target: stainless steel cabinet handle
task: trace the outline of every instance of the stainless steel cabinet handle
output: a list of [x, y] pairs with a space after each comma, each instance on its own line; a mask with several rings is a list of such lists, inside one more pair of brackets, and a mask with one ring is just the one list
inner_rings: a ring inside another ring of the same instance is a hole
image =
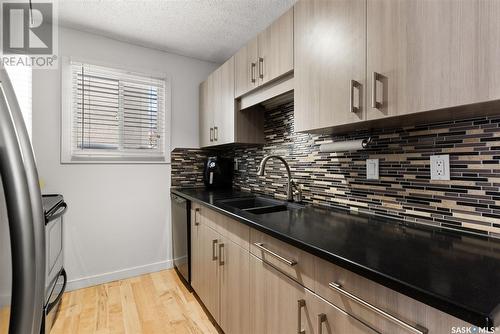
[[254, 243], [254, 245], [263, 251], [279, 260], [280, 261], [290, 266], [294, 266], [297, 265], [297, 261], [287, 259], [276, 253], [266, 248], [263, 243]]
[[218, 128], [216, 125], [214, 128], [214, 141], [218, 141]]
[[372, 92], [371, 107], [374, 108], [379, 109], [382, 107], [383, 103], [378, 102], [377, 99], [377, 81], [379, 81], [381, 76], [379, 73], [375, 72], [373, 72], [372, 75]]
[[222, 243], [220, 244], [219, 245], [219, 265], [221, 265], [221, 266], [225, 264], [225, 262], [223, 258], [223, 256], [224, 244]]
[[264, 59], [263, 57], [259, 57], [258, 62], [259, 60], [259, 76], [262, 80], [264, 77]]
[[323, 332], [323, 323], [326, 322], [327, 318], [326, 314], [322, 313], [320, 314], [318, 314], [317, 323], [318, 330], [318, 334], [322, 334]]
[[330, 288], [338, 292], [344, 296], [352, 300], [374, 312], [386, 319], [393, 322], [411, 332], [417, 334], [424, 334], [428, 333], [428, 330], [420, 326], [413, 326], [399, 319], [392, 315], [373, 305], [358, 297], [343, 289], [341, 285], [334, 282], [330, 282], [329, 285]]
[[251, 64], [251, 82], [254, 83], [256, 82], [256, 77], [255, 72], [256, 68], [256, 64], [257, 63], [253, 62]]
[[212, 128], [210, 128], [210, 142], [213, 142], [214, 141], [213, 137], [214, 139], [214, 129]]
[[195, 211], [194, 215], [195, 213], [194, 220], [195, 226], [198, 226], [200, 223], [198, 219], [200, 212], [200, 208], [196, 208]]
[[297, 318], [298, 322], [297, 327], [297, 333], [300, 334], [305, 334], [305, 330], [302, 329], [301, 312], [302, 308], [305, 307], [306, 303], [304, 299], [299, 299], [298, 302], [298, 314]]
[[[360, 111], [360, 107], [357, 107], [354, 106], [354, 90], [356, 89], [360, 89], [361, 85], [360, 83], [354, 80], [351, 80], [350, 83], [350, 112], [355, 113], [359, 112]], [[359, 106], [361, 106], [360, 105], [359, 100], [358, 103]]]
[[212, 240], [212, 260], [215, 261], [218, 259], [217, 256], [216, 250], [216, 246], [218, 242], [218, 240], [216, 239], [214, 240]]

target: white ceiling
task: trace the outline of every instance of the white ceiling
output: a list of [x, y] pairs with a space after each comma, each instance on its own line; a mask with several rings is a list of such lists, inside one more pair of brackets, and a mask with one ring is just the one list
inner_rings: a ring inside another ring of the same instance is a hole
[[64, 0], [59, 2], [59, 25], [97, 34], [143, 46], [219, 63], [227, 59], [249, 40], [293, 5], [297, 0], [141, 0]]

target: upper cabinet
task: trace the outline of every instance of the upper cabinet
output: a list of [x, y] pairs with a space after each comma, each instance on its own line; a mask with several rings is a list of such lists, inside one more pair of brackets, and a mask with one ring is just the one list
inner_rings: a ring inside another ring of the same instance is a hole
[[364, 120], [366, 113], [364, 99], [366, 83], [366, 72], [365, 68], [366, 58], [366, 0], [337, 0], [333, 1], [315, 0], [306, 0], [297, 2], [294, 9], [294, 20], [295, 62], [294, 75], [295, 131], [311, 131]]
[[[295, 130], [306, 132], [330, 132], [334, 130], [378, 126], [384, 126], [388, 123], [360, 122], [411, 114], [415, 116], [391, 120], [408, 124], [426, 121], [460, 117], [468, 112], [475, 115], [492, 113], [487, 108], [452, 110], [448, 108], [500, 99], [500, 0], [471, 1], [459, 0], [409, 0], [405, 1], [383, 0], [300, 0], [295, 6], [294, 34], [295, 67], [294, 71], [295, 89]], [[435, 111], [424, 116], [415, 114], [425, 111]]]
[[199, 116], [200, 122], [200, 146], [205, 147], [230, 143], [234, 141], [234, 115], [235, 111], [234, 96], [234, 57], [232, 57], [210, 75], [206, 81], [200, 84], [200, 112]]
[[294, 66], [293, 42], [294, 24], [293, 9], [290, 9], [277, 20], [240, 50], [235, 56], [235, 96], [238, 97], [261, 85], [273, 80], [293, 70]]
[[239, 50], [235, 55], [235, 96], [237, 97], [242, 95], [258, 86], [258, 71], [257, 67], [258, 59], [258, 38], [256, 37]]
[[369, 100], [367, 119], [375, 119], [499, 99], [500, 92], [500, 0], [471, 1], [443, 0], [436, 1], [420, 0], [403, 1], [383, 0], [367, 0], [367, 69]]
[[258, 72], [259, 84], [264, 84], [289, 72], [294, 69], [293, 36], [294, 22], [293, 7], [283, 15], [266, 29], [258, 35]]
[[232, 57], [212, 73], [207, 80], [200, 84], [200, 106], [199, 110], [200, 130], [200, 147], [208, 147], [236, 143], [253, 144], [262, 142], [264, 137], [263, 130], [263, 114], [254, 112], [250, 110], [243, 111], [237, 110], [235, 102], [235, 68], [234, 57]]

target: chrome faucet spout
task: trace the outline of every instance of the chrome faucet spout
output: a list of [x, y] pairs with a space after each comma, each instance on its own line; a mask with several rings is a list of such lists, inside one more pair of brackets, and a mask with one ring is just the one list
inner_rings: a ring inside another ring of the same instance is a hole
[[287, 173], [287, 200], [289, 201], [293, 201], [293, 187], [294, 183], [293, 183], [291, 175], [291, 171], [289, 165], [283, 157], [276, 155], [268, 155], [263, 158], [259, 166], [258, 173], [259, 176], [263, 176], [265, 171], [265, 167], [268, 160], [272, 158], [280, 160], [284, 165], [286, 169]]

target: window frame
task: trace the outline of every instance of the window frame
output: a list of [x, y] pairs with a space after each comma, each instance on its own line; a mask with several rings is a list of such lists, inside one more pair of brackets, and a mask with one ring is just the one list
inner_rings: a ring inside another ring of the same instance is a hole
[[[170, 164], [171, 122], [171, 82], [168, 75], [164, 73], [158, 72], [153, 73], [149, 70], [125, 68], [117, 64], [106, 64], [102, 62], [85, 60], [73, 57], [63, 57], [61, 64], [61, 133], [61, 164]], [[102, 67], [128, 75], [151, 77], [155, 79], [164, 81], [164, 122], [163, 151], [159, 155], [155, 152], [140, 152], [140, 154], [131, 150], [125, 153], [122, 151], [114, 153], [110, 151], [92, 150], [87, 150], [89, 154], [74, 154], [73, 149], [73, 120], [72, 63], [75, 62]]]

